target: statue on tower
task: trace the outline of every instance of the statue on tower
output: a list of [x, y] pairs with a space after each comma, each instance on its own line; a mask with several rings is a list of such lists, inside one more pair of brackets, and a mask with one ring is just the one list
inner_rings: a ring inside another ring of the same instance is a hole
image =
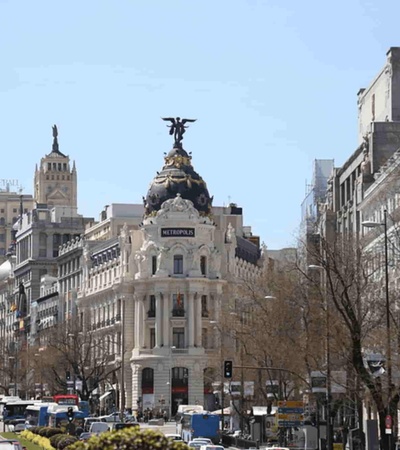
[[52, 151], [56, 153], [59, 153], [58, 135], [58, 130], [56, 125], [54, 125], [52, 126], [53, 134], [53, 140]]
[[167, 125], [168, 128], [170, 128], [169, 134], [174, 136], [174, 144], [181, 146], [181, 142], [183, 138], [183, 135], [188, 127], [184, 125], [189, 122], [192, 123], [196, 121], [198, 119], [182, 119], [181, 121], [180, 117], [172, 118], [173, 117], [168, 117], [166, 118], [162, 118], [162, 120], [171, 122], [171, 125]]

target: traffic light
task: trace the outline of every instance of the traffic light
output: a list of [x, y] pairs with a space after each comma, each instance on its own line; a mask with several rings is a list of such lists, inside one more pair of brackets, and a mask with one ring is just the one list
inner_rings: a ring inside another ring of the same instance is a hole
[[68, 421], [69, 422], [71, 423], [73, 421], [74, 417], [74, 411], [72, 407], [68, 407], [67, 413]]
[[224, 362], [224, 377], [227, 378], [232, 378], [233, 374], [233, 362], [229, 360], [225, 361]]
[[66, 380], [69, 381], [70, 381], [71, 378], [70, 371], [66, 371]]

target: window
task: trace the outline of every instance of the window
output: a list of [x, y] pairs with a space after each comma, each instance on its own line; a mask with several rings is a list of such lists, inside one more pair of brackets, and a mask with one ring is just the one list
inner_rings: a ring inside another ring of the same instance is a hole
[[150, 331], [150, 348], [154, 348], [156, 345], [156, 337], [155, 328], [151, 328]]
[[47, 163], [47, 169], [50, 170], [51, 170], [51, 163]]
[[4, 226], [5, 224], [5, 219], [6, 218], [2, 217], [0, 219], [0, 226]]
[[0, 213], [4, 213], [6, 211], [4, 209], [0, 209]]
[[174, 255], [174, 274], [183, 274], [183, 256], [181, 255]]
[[157, 267], [157, 256], [152, 256], [152, 274], [154, 275], [156, 273]]
[[202, 295], [201, 300], [201, 314], [203, 318], [209, 317], [209, 315], [207, 305], [207, 295]]
[[173, 346], [175, 346], [177, 348], [185, 348], [185, 332], [184, 328], [173, 328]]
[[5, 242], [5, 234], [1, 233], [3, 234], [0, 234], [0, 242]]
[[156, 316], [156, 300], [155, 295], [150, 295], [149, 304], [148, 318], [152, 318]]
[[184, 317], [184, 295], [179, 292], [177, 294], [173, 294], [173, 309], [172, 313], [173, 317]]
[[200, 265], [201, 273], [202, 275], [206, 275], [207, 265], [207, 260], [206, 256], [201, 256], [200, 261]]
[[203, 328], [202, 331], [202, 347], [204, 348], [208, 348], [208, 343], [207, 328]]
[[17, 208], [13, 208], [13, 213], [17, 213]]

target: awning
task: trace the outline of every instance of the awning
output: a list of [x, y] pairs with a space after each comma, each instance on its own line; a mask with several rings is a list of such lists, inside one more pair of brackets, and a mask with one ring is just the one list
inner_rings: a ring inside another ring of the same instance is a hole
[[[223, 414], [226, 415], [230, 415], [231, 413], [231, 409], [230, 407], [226, 407], [225, 409], [224, 407]], [[218, 410], [211, 412], [211, 414], [216, 415], [222, 415], [222, 409], [221, 409], [219, 410]]]
[[[252, 408], [253, 414], [254, 416], [258, 416], [267, 415], [268, 413], [268, 407], [266, 406], [253, 406]], [[278, 408], [272, 405], [270, 414], [275, 414]]]
[[101, 401], [108, 397], [110, 394], [111, 396], [111, 393], [113, 392], [109, 391], [105, 393], [100, 396], [99, 399]]

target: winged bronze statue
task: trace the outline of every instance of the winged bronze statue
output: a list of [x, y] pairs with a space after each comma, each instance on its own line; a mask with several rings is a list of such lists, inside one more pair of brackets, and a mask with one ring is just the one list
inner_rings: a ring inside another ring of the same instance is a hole
[[174, 135], [175, 144], [181, 144], [182, 138], [183, 140], [183, 135], [188, 127], [189, 126], [185, 126], [186, 123], [192, 123], [196, 121], [198, 119], [182, 119], [179, 117], [174, 118], [172, 117], [168, 117], [166, 118], [162, 118], [162, 120], [171, 122], [171, 125], [166, 126], [170, 129], [169, 132], [170, 135]]

